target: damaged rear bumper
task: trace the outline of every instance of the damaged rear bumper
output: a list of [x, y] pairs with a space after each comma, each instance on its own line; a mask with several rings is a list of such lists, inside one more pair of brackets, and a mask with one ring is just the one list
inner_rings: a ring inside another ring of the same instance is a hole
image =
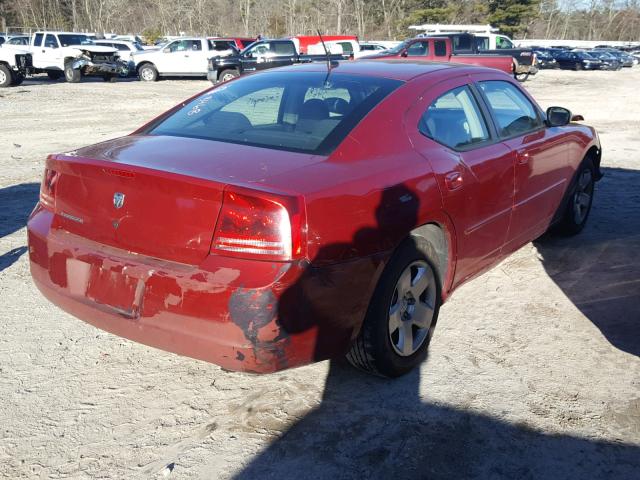
[[312, 269], [305, 263], [283, 263], [245, 260], [210, 255], [198, 266], [180, 264], [139, 255], [88, 240], [55, 227], [55, 214], [38, 206], [29, 218], [28, 231], [31, 274], [36, 285], [49, 300], [71, 314], [101, 329], [153, 347], [217, 364], [230, 370], [264, 373], [302, 365], [345, 354], [361, 324], [374, 285], [382, 266], [381, 261], [370, 258], [321, 269]]

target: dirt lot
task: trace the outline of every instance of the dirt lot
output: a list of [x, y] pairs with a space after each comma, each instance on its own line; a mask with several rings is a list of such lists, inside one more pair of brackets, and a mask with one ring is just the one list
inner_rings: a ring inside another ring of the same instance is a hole
[[599, 129], [604, 149], [605, 178], [598, 186], [590, 224], [580, 237], [531, 243], [496, 268], [457, 291], [442, 311], [428, 359], [419, 372], [393, 382], [372, 378], [338, 362], [327, 362], [268, 376], [229, 373], [211, 365], [148, 348], [104, 333], [66, 314], [44, 300], [30, 281], [25, 244], [25, 218], [35, 203], [45, 155], [125, 134], [170, 106], [208, 86], [206, 81], [179, 81], [64, 84], [40, 80], [0, 91], [0, 396], [0, 476], [8, 478], [300, 478], [566, 478], [640, 478], [640, 114], [640, 68], [615, 72], [543, 72], [526, 84], [544, 107], [558, 104], [569, 107]]

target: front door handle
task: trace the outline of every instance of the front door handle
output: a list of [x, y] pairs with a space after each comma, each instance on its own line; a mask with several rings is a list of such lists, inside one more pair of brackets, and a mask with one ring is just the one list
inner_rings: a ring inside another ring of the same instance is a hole
[[458, 189], [462, 187], [463, 183], [463, 178], [461, 173], [456, 171], [446, 173], [445, 178], [445, 184], [448, 190], [453, 191]]
[[524, 150], [520, 150], [516, 152], [517, 162], [520, 165], [525, 165], [529, 163], [530, 159], [530, 155], [528, 151]]

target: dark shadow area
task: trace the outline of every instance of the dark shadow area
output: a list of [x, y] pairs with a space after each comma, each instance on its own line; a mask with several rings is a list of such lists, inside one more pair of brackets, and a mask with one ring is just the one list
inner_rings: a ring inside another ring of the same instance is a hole
[[321, 405], [291, 427], [253, 460], [236, 478], [241, 480], [301, 478], [316, 479], [510, 479], [640, 479], [640, 446], [610, 443], [563, 435], [544, 434], [522, 425], [516, 425], [468, 411], [421, 402], [419, 395], [419, 370], [395, 380], [384, 380], [361, 373], [335, 360], [331, 365]]
[[14, 264], [27, 250], [27, 246], [21, 246], [23, 247], [18, 247], [11, 250], [1, 255], [0, 256], [0, 272], [4, 270]]
[[24, 183], [26, 184], [13, 185], [6, 187], [0, 189], [0, 238], [8, 235], [26, 226], [28, 216], [38, 202], [40, 185], [37, 183]]
[[640, 171], [615, 168], [603, 168], [604, 178], [597, 184], [593, 205], [587, 227], [578, 235], [571, 238], [549, 235], [536, 240], [535, 245], [542, 256], [545, 269], [548, 274], [577, 308], [596, 326], [614, 347], [640, 357]]
[[[556, 435], [537, 431], [525, 424], [515, 424], [469, 411], [423, 402], [420, 397], [420, 369], [394, 380], [382, 379], [357, 371], [340, 360], [332, 360], [321, 404], [294, 424], [255, 458], [235, 478], [242, 480], [297, 478], [322, 479], [577, 479], [640, 479], [640, 446], [594, 440], [562, 434]], [[611, 341], [634, 351], [640, 339], [635, 326], [623, 318], [637, 317], [637, 300], [633, 311], [629, 293], [637, 292], [637, 283], [623, 288], [622, 282], [638, 280], [638, 263], [628, 249], [638, 245], [638, 212], [634, 210], [639, 194], [631, 185], [640, 185], [639, 173], [609, 169], [598, 191], [590, 225], [583, 235], [570, 239], [553, 240], [540, 246], [550, 275], [605, 333]], [[413, 194], [404, 187], [395, 187], [382, 194], [376, 217], [379, 225], [357, 232], [352, 243], [328, 246], [327, 251], [359, 251], [362, 243], [388, 234], [389, 223], [407, 221], [416, 210], [398, 211], [397, 200]], [[315, 288], [345, 288], [340, 279], [316, 277], [310, 273], [283, 294], [298, 298], [301, 292], [312, 308], [316, 299]], [[586, 308], [579, 293], [589, 287], [592, 293], [603, 289], [602, 298], [620, 297], [619, 311], [610, 317], [594, 307]], [[328, 314], [326, 324], [316, 326], [321, 334], [315, 351], [322, 351], [332, 332]], [[286, 317], [288, 312], [280, 308], [279, 314]], [[612, 273], [602, 276], [605, 266]], [[632, 339], [624, 340], [624, 335], [633, 335]], [[383, 214], [396, 210], [396, 215]], [[288, 332], [293, 326], [284, 324]], [[582, 286], [575, 284], [581, 278]]]

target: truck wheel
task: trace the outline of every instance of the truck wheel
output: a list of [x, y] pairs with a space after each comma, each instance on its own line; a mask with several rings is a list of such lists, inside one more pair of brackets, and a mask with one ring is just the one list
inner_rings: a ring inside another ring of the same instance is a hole
[[515, 79], [519, 82], [523, 83], [527, 81], [530, 75], [530, 72], [526, 72], [524, 73], [518, 73], [514, 74]]
[[557, 232], [569, 236], [575, 235], [581, 232], [586, 224], [591, 208], [593, 200], [596, 175], [595, 168], [591, 159], [586, 159], [582, 164], [578, 170], [572, 190], [564, 213], [557, 225]]
[[139, 70], [139, 78], [143, 81], [154, 82], [158, 80], [158, 72], [154, 65], [150, 64], [144, 64]]
[[234, 69], [226, 69], [221, 72], [219, 76], [219, 82], [226, 82], [234, 79], [240, 76], [240, 74], [238, 70]]
[[53, 81], [54, 81], [58, 80], [64, 76], [64, 72], [59, 71], [55, 70], [48, 70], [47, 73], [49, 79]]
[[65, 66], [65, 70], [64, 72], [66, 81], [69, 83], [76, 83], [80, 82], [82, 75], [81, 71], [72, 68], [72, 64], [68, 62]]
[[8, 67], [4, 65], [0, 65], [0, 88], [3, 88], [11, 86], [13, 82], [13, 76], [11, 71]]
[[396, 252], [384, 271], [373, 296], [360, 332], [347, 356], [348, 361], [357, 368], [379, 375], [393, 378], [403, 375], [419, 365], [427, 357], [427, 348], [433, 334], [441, 302], [440, 285], [432, 259], [436, 258], [434, 250], [430, 243], [419, 237], [411, 237]]

